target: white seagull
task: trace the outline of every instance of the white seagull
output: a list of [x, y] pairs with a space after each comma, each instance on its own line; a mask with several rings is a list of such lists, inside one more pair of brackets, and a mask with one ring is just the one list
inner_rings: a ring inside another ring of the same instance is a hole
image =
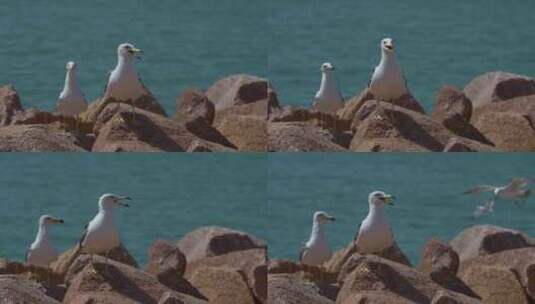
[[134, 102], [139, 98], [145, 95], [150, 95], [150, 93], [142, 83], [138, 74], [135, 69], [134, 62], [136, 58], [140, 59], [141, 50], [136, 48], [132, 44], [124, 43], [119, 45], [117, 50], [118, 60], [117, 64], [114, 70], [110, 72], [109, 78], [105, 88], [105, 97], [112, 98], [118, 101], [131, 103], [131, 104], [135, 112], [135, 106]]
[[338, 110], [344, 106], [344, 101], [340, 91], [337, 86], [333, 75], [334, 67], [331, 63], [327, 62], [322, 64], [320, 69], [322, 73], [320, 87], [315, 96], [315, 100], [313, 104], [313, 108], [320, 111], [330, 113], [334, 113]]
[[473, 188], [463, 193], [464, 194], [471, 194], [485, 192], [492, 192], [493, 196], [492, 202], [499, 198], [507, 200], [511, 200], [516, 203], [518, 203], [528, 198], [531, 193], [531, 190], [526, 188], [529, 183], [534, 183], [535, 180], [526, 178], [514, 178], [509, 184], [502, 186], [480, 185]]
[[384, 38], [381, 42], [381, 59], [379, 64], [374, 71], [368, 85], [370, 91], [378, 102], [381, 101], [391, 102], [399, 98], [408, 93], [406, 81], [401, 68], [397, 61], [394, 49], [394, 41], [390, 38]]
[[66, 76], [63, 90], [62, 91], [59, 96], [57, 104], [56, 109], [59, 113], [65, 116], [71, 116], [75, 117], [86, 110], [88, 106], [87, 102], [82, 92], [76, 75], [77, 65], [74, 61], [69, 61], [66, 65]]
[[378, 253], [394, 245], [394, 237], [390, 227], [386, 212], [384, 209], [385, 205], [393, 205], [394, 196], [385, 193], [381, 191], [374, 191], [369, 196], [369, 212], [365, 219], [361, 223], [358, 234], [356, 237], [355, 244], [358, 252], [366, 254]]
[[300, 253], [300, 262], [305, 265], [316, 266], [320, 265], [329, 260], [332, 254], [331, 249], [330, 249], [322, 227], [322, 225], [330, 221], [334, 221], [335, 218], [322, 211], [314, 212], [312, 230], [309, 240], [305, 243]]
[[52, 243], [50, 239], [49, 232], [49, 227], [53, 224], [63, 223], [63, 220], [55, 218], [49, 215], [42, 215], [39, 220], [39, 225], [38, 232], [36, 236], [35, 240], [29, 247], [26, 254], [26, 262], [31, 265], [39, 266], [43, 267], [47, 267], [58, 258], [58, 254]]
[[109, 251], [120, 245], [120, 239], [114, 220], [114, 210], [117, 205], [126, 207], [130, 206], [122, 201], [126, 200], [130, 200], [130, 198], [125, 196], [120, 196], [113, 194], [103, 194], [98, 201], [99, 209], [97, 215], [88, 223], [84, 234], [80, 240], [79, 245], [80, 248], [83, 252], [91, 254], [105, 254], [107, 259]]

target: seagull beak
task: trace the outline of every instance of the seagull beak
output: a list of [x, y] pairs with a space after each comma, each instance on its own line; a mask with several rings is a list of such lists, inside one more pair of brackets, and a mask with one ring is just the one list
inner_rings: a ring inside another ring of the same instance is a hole
[[136, 48], [132, 48], [131, 50], [134, 55], [135, 53], [136, 58], [140, 60], [141, 60], [141, 59], [140, 55], [144, 53], [142, 50]]
[[53, 219], [52, 222], [58, 224], [64, 224], [64, 221], [61, 219]]
[[385, 204], [392, 205], [394, 205], [395, 196], [390, 195], [386, 195], [385, 194], [384, 199]]
[[336, 218], [332, 216], [328, 216], [327, 219], [331, 221], [335, 221], [336, 219]]
[[124, 200], [133, 200], [130, 197], [126, 196], [122, 197], [119, 197], [119, 200], [117, 202], [118, 205], [125, 207], [129, 207], [129, 204], [127, 203], [121, 202]]

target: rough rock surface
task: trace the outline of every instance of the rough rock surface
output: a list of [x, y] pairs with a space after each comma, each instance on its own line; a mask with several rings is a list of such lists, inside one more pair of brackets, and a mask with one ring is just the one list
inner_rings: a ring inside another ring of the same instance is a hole
[[80, 152], [86, 151], [84, 149], [76, 144], [78, 140], [74, 135], [58, 129], [51, 125], [12, 125], [0, 128], [0, 152]]
[[472, 297], [466, 296], [465, 295], [444, 290], [441, 290], [437, 291], [431, 302], [431, 304], [481, 304], [484, 302], [482, 302], [478, 299]]
[[459, 266], [459, 257], [457, 253], [451, 246], [440, 241], [435, 239], [430, 239], [426, 244], [422, 252], [422, 257], [419, 265], [418, 270], [424, 273], [429, 273], [435, 268], [442, 268], [446, 269], [455, 275], [457, 273]]
[[186, 256], [188, 264], [203, 258], [221, 255], [235, 251], [239, 251], [251, 249], [267, 249], [267, 245], [264, 241], [259, 239], [252, 235], [240, 231], [227, 228], [212, 226], [208, 226], [199, 228], [185, 235], [177, 244], [180, 249]]
[[242, 275], [237, 271], [229, 268], [209, 267], [198, 268], [190, 278], [192, 285], [199, 289], [202, 294], [207, 298], [210, 303], [229, 304], [254, 304], [254, 299]]
[[448, 116], [452, 114], [458, 114], [466, 121], [470, 121], [472, 113], [472, 103], [466, 96], [462, 91], [455, 87], [446, 85], [441, 88], [437, 93], [433, 110], [431, 115], [433, 118], [438, 117], [444, 117]]
[[333, 304], [334, 302], [328, 298], [320, 294], [318, 288], [315, 284], [302, 281], [292, 275], [284, 274], [270, 274], [268, 277], [268, 297], [267, 304]]
[[41, 286], [36, 283], [18, 276], [10, 275], [0, 275], [0, 303], [16, 303], [49, 304], [56, 304], [61, 303], [56, 300], [46, 295]]
[[224, 136], [240, 151], [261, 152], [267, 150], [267, 140], [268, 136], [267, 123], [265, 119], [256, 116], [234, 115], [226, 115], [221, 121], [217, 127], [218, 131]]
[[461, 263], [464, 261], [474, 257], [488, 255], [502, 251], [528, 247], [532, 246], [532, 240], [524, 234], [518, 231], [490, 225], [477, 225], [464, 230], [453, 239], [450, 243], [451, 247], [457, 252]]
[[11, 124], [13, 117], [18, 113], [24, 111], [22, 106], [20, 100], [19, 96], [14, 87], [10, 85], [6, 85], [1, 87], [0, 88], [0, 127], [5, 126]]
[[498, 71], [494, 71], [478, 76], [468, 83], [464, 89], [465, 95], [472, 101], [474, 108], [482, 106], [489, 103], [499, 102], [522, 96], [535, 95], [535, 80], [526, 76], [519, 75]]
[[[85, 112], [80, 115], [83, 121], [95, 123], [99, 118], [105, 108], [114, 109], [121, 109], [125, 106], [131, 109], [133, 104], [129, 103], [126, 103], [110, 98], [103, 97], [89, 104], [88, 108]], [[167, 116], [162, 106], [151, 96], [147, 95], [148, 96], [143, 96], [134, 101], [135, 106], [137, 110], [144, 110], [158, 115]], [[107, 114], [111, 117], [116, 113], [111, 113], [113, 114]]]
[[268, 151], [287, 152], [338, 152], [347, 151], [343, 147], [335, 143], [335, 137], [328, 131], [305, 122], [280, 122], [276, 123], [268, 123]]
[[301, 265], [289, 260], [279, 259], [270, 259], [268, 263], [268, 273], [270, 274], [285, 273], [289, 274], [298, 272], [302, 270], [302, 269]]
[[210, 125], [213, 123], [215, 114], [215, 109], [214, 105], [208, 98], [204, 93], [197, 89], [187, 89], [178, 97], [176, 103], [177, 107], [174, 119], [180, 122], [184, 122], [192, 118], [200, 117], [206, 121]]
[[350, 131], [350, 120], [342, 120], [336, 115], [323, 112], [317, 111], [301, 108], [296, 108], [291, 106], [283, 107], [281, 111], [271, 116], [270, 119], [271, 122], [308, 122], [315, 126], [322, 127], [320, 128], [331, 130], [338, 132]]

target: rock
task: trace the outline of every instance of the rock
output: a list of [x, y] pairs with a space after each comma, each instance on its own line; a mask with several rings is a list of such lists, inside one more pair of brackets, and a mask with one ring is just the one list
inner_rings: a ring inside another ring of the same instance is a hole
[[59, 275], [55, 273], [49, 268], [30, 265], [22, 263], [16, 261], [12, 261], [4, 259], [0, 259], [0, 275], [17, 275], [18, 277], [41, 283], [46, 283], [47, 287], [54, 287], [63, 283], [63, 278]]
[[343, 120], [339, 119], [336, 115], [318, 111], [310, 110], [302, 108], [297, 108], [290, 106], [286, 106], [279, 113], [275, 114], [270, 117], [270, 122], [308, 122], [315, 126], [330, 130], [337, 132], [342, 132], [350, 130], [350, 120]]
[[271, 274], [283, 273], [290, 274], [302, 271], [302, 269], [301, 265], [289, 260], [277, 259], [273, 259], [268, 261], [268, 273]]
[[260, 302], [264, 303], [267, 298], [267, 249], [249, 249], [247, 250], [235, 251], [220, 255], [211, 257], [203, 258], [193, 262], [188, 263], [186, 276], [191, 277], [198, 269], [206, 267], [220, 267], [238, 270], [245, 279], [255, 298]]
[[185, 298], [183, 294], [178, 293], [174, 292], [165, 292], [160, 299], [158, 303], [159, 304], [178, 304], [193, 303], [191, 304], [198, 303], [196, 304], [209, 303], [203, 300], [194, 300], [190, 298]]
[[207, 298], [209, 303], [228, 304], [250, 304], [254, 303], [254, 299], [243, 277], [235, 270], [224, 268], [206, 267], [197, 269], [190, 279], [192, 285], [199, 289]]
[[194, 152], [213, 152], [211, 147], [205, 143], [200, 141], [201, 140], [194, 140], [190, 145], [188, 148], [187, 152], [193, 153]]
[[518, 231], [490, 225], [476, 225], [464, 230], [450, 242], [451, 247], [457, 252], [461, 263], [464, 261], [474, 257], [487, 255], [503, 251], [532, 246], [531, 240], [525, 235]]
[[502, 303], [523, 303], [528, 304], [529, 302], [522, 286], [512, 271], [504, 267], [496, 266], [479, 266], [477, 267], [471, 267], [465, 270], [461, 275], [461, 279], [477, 293], [481, 298], [483, 303], [495, 304]]
[[459, 266], [459, 257], [457, 253], [452, 247], [440, 241], [435, 239], [430, 239], [426, 244], [422, 252], [422, 257], [419, 265], [418, 270], [424, 273], [430, 273], [434, 269], [441, 268], [446, 269], [455, 275], [457, 273]]
[[475, 109], [472, 118], [471, 123], [487, 138], [499, 149], [505, 151], [535, 151], [535, 95], [530, 96], [522, 97], [511, 99], [504, 102], [493, 103], [484, 105]]
[[323, 129], [304, 122], [281, 122], [277, 123], [268, 123], [268, 151], [287, 152], [339, 152], [346, 150], [342, 147], [334, 142], [335, 138], [329, 131]]
[[390, 296], [393, 303], [407, 303], [408, 300], [412, 303], [430, 303], [436, 292], [443, 289], [424, 274], [412, 268], [402, 264], [390, 261], [374, 255], [368, 255], [364, 256], [355, 256], [351, 258], [355, 261], [348, 261], [349, 264], [354, 264], [353, 269], [346, 277], [337, 298], [337, 303], [356, 303], [350, 301], [361, 293], [372, 292], [381, 292], [386, 296]]
[[[72, 278], [74, 272], [77, 272], [83, 268], [84, 264], [80, 264], [74, 265], [73, 264], [82, 253], [83, 253], [77, 244], [76, 246], [62, 253], [54, 263], [52, 263], [51, 268], [53, 272], [58, 274], [64, 277], [70, 272]], [[139, 267], [136, 261], [122, 245], [113, 249], [109, 252], [108, 257], [110, 260], [114, 260], [134, 267]], [[70, 277], [66, 279], [69, 281]], [[100, 255], [106, 255], [104, 253]]]
[[85, 150], [76, 144], [78, 140], [75, 136], [58, 129], [50, 125], [12, 125], [0, 128], [0, 151], [5, 152], [83, 152]]
[[12, 121], [13, 117], [18, 113], [24, 111], [22, 106], [20, 100], [19, 96], [15, 89], [12, 85], [6, 85], [1, 87], [0, 88], [0, 127], [9, 125]]
[[502, 267], [507, 269], [514, 273], [516, 278], [524, 288], [524, 291], [531, 300], [535, 302], [535, 247], [527, 247], [525, 248], [515, 249], [503, 251], [489, 255], [481, 256], [469, 259], [463, 262], [459, 271], [459, 275], [462, 276], [470, 272], [470, 268], [485, 267], [489, 266]]
[[409, 110], [393, 105], [382, 103], [378, 106], [374, 100], [370, 100], [365, 103], [355, 115], [351, 128], [355, 133], [350, 146], [350, 150], [355, 151], [443, 151], [445, 146], [452, 137], [458, 137], [441, 124], [427, 116], [417, 112]]
[[259, 239], [252, 235], [239, 231], [227, 228], [212, 226], [207, 226], [196, 229], [184, 236], [177, 244], [180, 249], [186, 256], [188, 264], [203, 258], [217, 256], [232, 252], [253, 249], [267, 249], [267, 245], [265, 241]]
[[444, 290], [438, 290], [432, 300], [431, 304], [483, 304], [480, 300], [464, 295], [458, 293], [454, 293]]
[[[91, 263], [89, 255], [83, 255], [78, 258], [75, 264], [86, 264], [83, 268], [74, 274], [71, 280], [64, 299], [63, 303], [114, 303], [118, 304], [127, 303], [157, 303], [164, 293], [172, 291], [164, 285], [158, 282], [156, 278], [146, 273], [131, 266], [110, 260], [106, 263], [105, 258], [101, 256], [95, 256]], [[192, 303], [204, 303], [192, 296], [182, 294], [182, 301], [187, 304]]]
[[448, 142], [444, 148], [443, 152], [471, 152], [486, 151], [486, 152], [490, 151], [494, 151], [488, 146], [478, 143], [474, 141], [469, 141], [465, 140], [462, 138], [451, 138]]
[[370, 91], [366, 87], [359, 95], [352, 98], [344, 104], [344, 108], [338, 111], [337, 116], [343, 121], [351, 122], [354, 118], [355, 115], [364, 103], [369, 100], [373, 100], [374, 98]]
[[[349, 245], [344, 248], [335, 252], [327, 263], [326, 268], [329, 272], [338, 273], [338, 281], [341, 282], [344, 280], [345, 276], [349, 274], [353, 269], [353, 265], [347, 262], [354, 256], [357, 258], [363, 256], [358, 253], [356, 248], [351, 241]], [[406, 256], [395, 243], [393, 246], [381, 252], [374, 254], [376, 255], [389, 260], [409, 266], [412, 266], [409, 260]]]
[[455, 274], [450, 271], [446, 268], [434, 267], [429, 274], [430, 279], [442, 287], [448, 290], [474, 298], [480, 299], [480, 297], [462, 280]]
[[535, 80], [526, 76], [519, 75], [498, 71], [494, 71], [478, 76], [469, 82], [463, 90], [464, 94], [472, 101], [474, 108], [480, 107], [486, 104], [491, 103], [499, 102], [522, 96], [535, 95]]
[[331, 304], [335, 302], [320, 294], [318, 288], [315, 284], [302, 281], [291, 275], [285, 274], [270, 274], [268, 277], [268, 297], [267, 304]]
[[137, 108], [135, 113], [125, 110], [117, 113], [101, 128], [93, 147], [92, 152], [145, 152], [168, 151], [186, 151], [194, 140], [198, 140], [202, 141], [214, 150], [221, 151], [226, 151], [228, 149], [216, 143], [207, 142], [198, 138], [183, 126], [161, 115], [154, 114]]
[[[118, 110], [127, 107], [131, 112], [132, 108], [132, 104], [119, 101], [112, 98], [103, 97], [89, 104], [88, 108], [85, 112], [79, 115], [83, 121], [88, 122], [96, 123], [101, 113], [105, 108], [109, 108], [108, 111]], [[149, 95], [138, 98], [134, 103], [137, 110], [145, 110], [145, 111], [164, 116], [167, 116], [162, 106], [155, 99], [155, 98]], [[113, 117], [116, 112], [109, 114], [107, 114], [109, 118]], [[101, 117], [100, 120], [104, 120]]]
[[226, 115], [217, 127], [218, 131], [232, 143], [232, 145], [237, 147], [239, 151], [246, 151], [259, 152], [266, 151], [267, 147], [267, 124], [265, 119], [254, 116], [234, 115]]
[[201, 117], [192, 117], [194, 118], [187, 119], [184, 123], [185, 128], [200, 139], [209, 142], [216, 143], [223, 146], [227, 147], [231, 149], [236, 149], [236, 146], [230, 142], [227, 138], [216, 129], [210, 125]]
[[144, 270], [148, 273], [156, 276], [160, 282], [171, 280], [176, 277], [181, 277], [184, 275], [186, 268], [186, 256], [182, 253], [178, 247], [164, 240], [156, 240], [150, 248], [148, 254], [149, 260]]
[[41, 286], [36, 283], [18, 276], [10, 275], [0, 275], [0, 303], [21, 303], [44, 304], [56, 304], [61, 303], [56, 300], [46, 295]]
[[488, 139], [476, 128], [468, 121], [463, 118], [461, 114], [455, 113], [451, 113], [447, 116], [439, 117], [432, 117], [453, 133], [461, 137], [474, 140], [475, 141], [486, 145], [493, 146], [493, 143]]
[[435, 119], [439, 117], [447, 117], [453, 114], [457, 114], [461, 117], [466, 121], [470, 121], [472, 113], [472, 103], [466, 96], [462, 91], [455, 87], [446, 85], [441, 88], [437, 93], [435, 100], [435, 104], [431, 116]]
[[213, 123], [215, 114], [215, 109], [214, 105], [203, 92], [202, 92], [194, 88], [185, 90], [177, 99], [176, 103], [177, 107], [176, 113], [174, 119], [180, 122], [184, 122], [190, 119], [199, 117], [203, 119], [207, 123], [210, 125]]

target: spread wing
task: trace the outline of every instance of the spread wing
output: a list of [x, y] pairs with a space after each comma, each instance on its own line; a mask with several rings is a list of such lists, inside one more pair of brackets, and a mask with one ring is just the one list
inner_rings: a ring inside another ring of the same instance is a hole
[[526, 187], [531, 180], [526, 178], [515, 178], [506, 186], [509, 188], [517, 189]]
[[462, 193], [465, 194], [471, 194], [485, 192], [493, 192], [496, 188], [495, 186], [487, 185], [481, 185], [477, 186]]

